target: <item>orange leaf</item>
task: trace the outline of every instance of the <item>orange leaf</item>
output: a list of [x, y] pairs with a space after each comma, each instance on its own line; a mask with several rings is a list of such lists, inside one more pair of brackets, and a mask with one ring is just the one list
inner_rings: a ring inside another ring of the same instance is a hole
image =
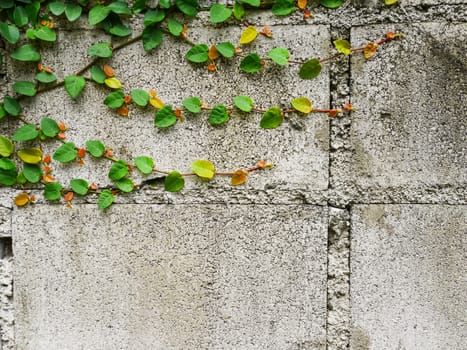
[[47, 25], [49, 28], [53, 28], [54, 26], [54, 22], [53, 21], [49, 21], [47, 24]]
[[311, 11], [307, 9], [306, 8], [303, 12], [303, 18], [306, 19], [311, 17]]
[[74, 197], [74, 192], [70, 191], [71, 192], [68, 192], [63, 196], [66, 201], [71, 201]]
[[81, 166], [85, 164], [84, 160], [82, 159], [78, 159], [77, 161], [77, 165]]
[[44, 70], [44, 71], [51, 74], [52, 72], [53, 74], [53, 70], [49, 67], [48, 66], [42, 69]]
[[91, 185], [89, 187], [90, 190], [92, 190], [96, 191], [98, 188], [97, 184], [93, 183], [91, 183]]
[[270, 28], [271, 27], [266, 26], [265, 25], [260, 33], [261, 34], [267, 37], [271, 38], [273, 37], [272, 32]]
[[119, 115], [126, 117], [129, 115], [129, 108], [125, 106], [121, 106], [123, 107], [116, 108], [118, 109], [116, 110]]
[[215, 45], [212, 45], [209, 50], [208, 52], [208, 56], [209, 60], [213, 61], [219, 58], [219, 53]]
[[155, 90], [151, 89], [150, 91], [149, 89], [149, 93], [152, 98], [158, 97], [157, 96], [157, 92]]
[[164, 105], [163, 101], [160, 99], [156, 97], [151, 97], [153, 98], [150, 98], [149, 102], [154, 108], [159, 109], [163, 107]]
[[50, 164], [51, 160], [51, 156], [52, 155], [48, 154], [43, 158], [43, 162], [46, 164]]
[[211, 72], [216, 70], [216, 65], [213, 63], [212, 63], [208, 65], [207, 68], [208, 71], [212, 71]]
[[27, 205], [30, 200], [30, 198], [28, 194], [23, 192], [15, 197], [14, 202], [18, 207], [21, 207]]
[[84, 158], [86, 154], [86, 150], [83, 148], [79, 148], [77, 152], [78, 159], [79, 158]]
[[34, 203], [36, 199], [35, 195], [30, 195], [29, 200], [29, 202]]
[[44, 68], [42, 64], [40, 63], [38, 63], [37, 66], [38, 71], [41, 72]]
[[64, 132], [60, 132], [55, 136], [58, 138], [62, 140], [66, 138], [66, 134]]
[[183, 38], [186, 38], [187, 37], [188, 27], [186, 24], [183, 24], [183, 29], [181, 34], [179, 35]]
[[126, 95], [124, 98], [124, 102], [125, 104], [129, 104], [131, 101], [131, 97], [130, 95]]
[[353, 107], [350, 103], [345, 103], [344, 107], [342, 108], [347, 111], [352, 111], [356, 109], [357, 108]]
[[48, 174], [52, 172], [52, 168], [49, 166], [44, 166], [43, 168], [45, 173]]
[[111, 148], [107, 148], [104, 152], [103, 156], [106, 157], [113, 157], [113, 150]]
[[307, 0], [298, 0], [297, 3], [297, 7], [302, 10], [304, 10], [307, 5]]
[[248, 172], [240, 169], [234, 172], [231, 179], [231, 185], [234, 186], [240, 185], [244, 183], [247, 179]]
[[235, 49], [235, 53], [240, 54], [238, 53], [242, 53], [242, 51], [243, 51], [241, 47], [236, 47]]
[[45, 182], [50, 183], [55, 181], [54, 177], [52, 175], [48, 174], [45, 174], [42, 176], [42, 180]]
[[103, 69], [104, 72], [108, 78], [114, 77], [115, 73], [114, 69], [108, 65], [104, 64]]
[[338, 116], [338, 114], [342, 112], [342, 110], [340, 109], [333, 109], [329, 111], [328, 116], [332, 118]]
[[67, 128], [65, 124], [62, 122], [60, 121], [56, 124], [58, 124], [59, 130], [63, 132], [67, 130]]
[[370, 42], [365, 46], [363, 54], [366, 59], [368, 59], [374, 56], [376, 53], [378, 45], [372, 42]]
[[46, 26], [48, 22], [44, 19], [41, 20], [41, 25]]

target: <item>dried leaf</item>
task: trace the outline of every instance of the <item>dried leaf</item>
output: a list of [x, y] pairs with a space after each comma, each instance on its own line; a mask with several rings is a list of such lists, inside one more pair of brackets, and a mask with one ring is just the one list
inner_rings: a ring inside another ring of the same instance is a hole
[[367, 59], [368, 59], [374, 56], [376, 53], [378, 46], [378, 45], [372, 42], [369, 42], [365, 47], [363, 53], [364, 57]]
[[297, 7], [302, 10], [304, 10], [306, 8], [307, 4], [307, 0], [298, 0], [297, 3]]
[[219, 53], [215, 45], [212, 45], [209, 50], [208, 53], [208, 57], [210, 61], [213, 61], [219, 58]]
[[231, 180], [231, 185], [234, 186], [240, 185], [244, 183], [247, 179], [248, 172], [244, 170], [239, 169], [233, 173]]
[[23, 192], [15, 197], [14, 202], [16, 206], [21, 207], [22, 207], [28, 204], [30, 200], [30, 198], [28, 194]]

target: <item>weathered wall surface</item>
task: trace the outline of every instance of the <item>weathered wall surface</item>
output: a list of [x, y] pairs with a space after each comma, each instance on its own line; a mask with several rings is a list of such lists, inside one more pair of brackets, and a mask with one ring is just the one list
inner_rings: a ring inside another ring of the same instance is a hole
[[[224, 177], [207, 183], [190, 178], [182, 193], [170, 194], [157, 187], [145, 187], [132, 194], [117, 196], [117, 203], [106, 211], [98, 211], [95, 198], [75, 201], [71, 210], [60, 204], [46, 204], [38, 194], [38, 204], [19, 209], [12, 206], [13, 190], [0, 189], [0, 349], [40, 350], [83, 349], [244, 349], [463, 350], [467, 336], [466, 259], [466, 79], [465, 36], [467, 31], [465, 1], [402, 1], [398, 6], [386, 7], [382, 1], [352, 1], [338, 10], [313, 9], [314, 17], [304, 21], [299, 13], [280, 19], [260, 10], [248, 18], [253, 25], [270, 25], [275, 38], [256, 40], [252, 49], [264, 54], [273, 47], [288, 47], [296, 60], [332, 54], [332, 40], [346, 38], [356, 47], [381, 38], [388, 31], [404, 32], [404, 39], [385, 44], [374, 58], [365, 61], [359, 54], [328, 63], [317, 80], [298, 80], [296, 66], [268, 69], [254, 76], [241, 74], [237, 64], [221, 64], [214, 73], [189, 65], [183, 58], [189, 46], [167, 39], [159, 49], [148, 55], [137, 43], [122, 50], [110, 61], [126, 88], [155, 89], [166, 103], [179, 105], [183, 97], [198, 96], [210, 104], [229, 103], [235, 95], [249, 94], [260, 108], [287, 104], [295, 97], [308, 96], [318, 108], [338, 107], [349, 101], [359, 109], [346, 116], [330, 120], [325, 116], [296, 117], [274, 130], [259, 129], [260, 114], [234, 115], [225, 127], [212, 128], [204, 117], [192, 117], [167, 132], [153, 128], [153, 113], [135, 110], [129, 119], [117, 117], [102, 104], [106, 92], [88, 84], [81, 98], [73, 102], [60, 88], [38, 98], [23, 101], [24, 113], [33, 122], [48, 114], [69, 125], [68, 138], [80, 146], [88, 139], [102, 139], [120, 157], [130, 161], [143, 154], [152, 156], [160, 168], [188, 171], [193, 159], [210, 159], [220, 170], [252, 166], [260, 158], [278, 164], [273, 170], [251, 174], [246, 185], [232, 188]], [[43, 62], [57, 69], [59, 79], [76, 71], [87, 62], [86, 51], [91, 44], [108, 37], [82, 23], [60, 30], [57, 44], [42, 46]], [[190, 24], [190, 38], [197, 42], [216, 43], [238, 37], [242, 28], [237, 24], [214, 27], [203, 14]], [[79, 177], [105, 185], [109, 164], [88, 159], [84, 167], [54, 164], [54, 176], [63, 179]], [[11, 92], [10, 83], [19, 78], [28, 79], [29, 67], [8, 61], [4, 64], [2, 93]], [[17, 124], [12, 119], [1, 131], [8, 136]], [[142, 23], [133, 23], [136, 34]]]

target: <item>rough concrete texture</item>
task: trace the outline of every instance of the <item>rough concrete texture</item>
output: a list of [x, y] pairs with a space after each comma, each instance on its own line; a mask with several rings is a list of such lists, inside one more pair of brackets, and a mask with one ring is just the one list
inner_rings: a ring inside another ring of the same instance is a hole
[[456, 207], [447, 205], [361, 205], [353, 207], [351, 216], [352, 224], [351, 260], [352, 348], [357, 350], [384, 349], [437, 349], [441, 350], [464, 349], [467, 336], [467, 318], [465, 312], [467, 308], [465, 264], [467, 239], [467, 214], [465, 206]]
[[[16, 260], [15, 277], [17, 328], [16, 338], [18, 349], [97, 349], [300, 349], [304, 346], [315, 349], [325, 349], [326, 279], [326, 242], [327, 208], [312, 206], [230, 206], [116, 205], [107, 212], [97, 212], [95, 205], [80, 205], [69, 211], [62, 206], [39, 206], [14, 212], [13, 219], [16, 256], [25, 258]], [[34, 227], [33, 234], [24, 227]]]
[[[154, 156], [157, 168], [187, 171], [193, 159], [210, 158], [220, 171], [249, 167], [261, 158], [278, 164], [272, 171], [250, 174], [247, 184], [232, 188], [225, 177], [206, 182], [189, 178], [182, 193], [164, 193], [161, 186], [145, 186], [132, 194], [117, 196], [116, 205], [106, 212], [96, 210], [96, 197], [74, 198], [72, 209], [44, 203], [39, 189], [32, 189], [38, 198], [36, 206], [13, 210], [12, 198], [23, 189], [0, 189], [0, 239], [8, 254], [1, 255], [1, 350], [82, 349], [167, 349], [394, 350], [465, 350], [465, 295], [466, 139], [466, 109], [465, 0], [402, 0], [394, 6], [385, 6], [383, 0], [352, 0], [335, 10], [327, 10], [311, 1], [313, 17], [305, 21], [300, 11], [284, 17], [272, 16], [269, 10], [252, 11], [245, 17], [250, 25], [271, 27], [275, 39], [260, 36], [244, 53], [257, 51], [263, 55], [273, 47], [288, 47], [294, 60], [332, 54], [332, 40], [346, 38], [356, 47], [382, 38], [386, 31], [404, 31], [404, 39], [382, 45], [374, 58], [365, 61], [359, 52], [326, 64], [318, 79], [307, 81], [297, 79], [298, 66], [269, 68], [255, 76], [239, 72], [239, 60], [219, 63], [215, 73], [189, 63], [183, 58], [190, 46], [166, 37], [159, 50], [146, 54], [138, 44], [126, 47], [109, 60], [128, 93], [132, 88], [155, 89], [165, 103], [179, 106], [183, 98], [197, 96], [211, 105], [219, 103], [231, 105], [235, 95], [250, 94], [258, 108], [289, 107], [291, 98], [309, 96], [316, 108], [339, 107], [350, 101], [358, 110], [330, 121], [326, 116], [292, 117], [277, 130], [263, 131], [258, 125], [261, 115], [233, 113], [226, 127], [210, 127], [206, 114], [191, 116], [171, 130], [161, 131], [153, 127], [154, 111], [133, 108], [129, 118], [120, 118], [101, 103], [107, 91], [88, 82], [82, 96], [73, 102], [61, 88], [22, 102], [25, 117], [37, 123], [44, 114], [64, 121], [68, 126], [68, 140], [82, 146], [88, 139], [102, 139], [118, 157], [130, 161], [141, 154]], [[88, 63], [87, 47], [110, 38], [89, 26], [84, 17], [72, 24], [57, 20], [59, 42], [40, 46], [44, 64], [53, 67], [60, 79]], [[213, 26], [206, 11], [190, 22], [188, 36], [198, 43], [237, 42], [243, 26], [234, 22]], [[65, 183], [75, 176], [107, 185], [108, 162], [88, 159], [83, 167], [53, 163], [55, 177]], [[16, 79], [30, 80], [34, 66], [5, 61], [0, 71], [0, 94], [11, 93], [11, 84]], [[11, 237], [14, 243], [15, 316], [13, 320]], [[13, 120], [0, 124], [2, 134], [11, 135], [18, 124]], [[135, 34], [142, 30], [142, 17], [131, 23]], [[13, 321], [16, 326], [16, 346], [13, 341]], [[45, 151], [57, 146], [44, 144]]]

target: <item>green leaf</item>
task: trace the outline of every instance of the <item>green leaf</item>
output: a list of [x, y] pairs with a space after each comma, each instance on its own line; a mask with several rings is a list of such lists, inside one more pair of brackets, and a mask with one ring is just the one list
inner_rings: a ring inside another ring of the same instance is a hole
[[29, 21], [30, 19], [31, 24], [36, 25], [38, 21], [38, 16], [41, 6], [39, 2], [40, 1], [35, 1], [31, 2], [31, 0], [27, 6], [26, 4], [26, 11], [28, 15]]
[[138, 156], [135, 160], [135, 165], [139, 171], [140, 171], [144, 174], [151, 174], [153, 170], [154, 166], [154, 162], [153, 159], [147, 156]]
[[138, 13], [144, 10], [146, 6], [146, 0], [135, 0], [133, 4], [133, 5], [132, 9], [133, 13]]
[[234, 56], [235, 52], [235, 48], [233, 44], [229, 42], [224, 42], [217, 45], [216, 46], [216, 47], [218, 51], [223, 57], [230, 58]]
[[17, 27], [22, 27], [28, 24], [29, 20], [28, 15], [24, 7], [20, 6], [16, 6], [13, 13], [13, 20], [14, 22]]
[[68, 21], [73, 22], [77, 20], [81, 14], [82, 10], [81, 6], [68, 2], [65, 6], [65, 14]]
[[331, 9], [334, 9], [339, 7], [343, 4], [343, 0], [320, 0], [319, 2], [321, 6]]
[[113, 13], [121, 15], [131, 15], [132, 12], [131, 11], [128, 7], [127, 1], [114, 1], [108, 5], [107, 8], [111, 10]]
[[173, 18], [170, 18], [168, 21], [168, 29], [170, 33], [174, 36], [178, 37], [183, 31], [183, 24]]
[[99, 67], [94, 65], [94, 66], [91, 67], [91, 78], [96, 82], [100, 84], [104, 84], [104, 82], [107, 78], [107, 77], [104, 71]]
[[59, 147], [55, 152], [53, 156], [53, 159], [60, 162], [65, 163], [73, 161], [77, 156], [77, 151], [75, 146], [73, 142], [68, 142]]
[[160, 22], [163, 21], [166, 15], [165, 11], [160, 9], [156, 9], [146, 12], [146, 13], [144, 17], [144, 26], [149, 26]]
[[337, 50], [342, 53], [346, 55], [349, 55], [351, 52], [351, 47], [350, 42], [344, 39], [338, 39], [340, 40], [335, 40], [333, 43]]
[[241, 0], [241, 3], [247, 4], [253, 7], [259, 7], [260, 5], [260, 0]]
[[90, 140], [86, 142], [86, 150], [93, 156], [97, 158], [98, 158], [102, 157], [105, 151], [105, 147], [103, 143], [101, 141], [97, 140]]
[[17, 174], [16, 182], [19, 184], [23, 185], [29, 180], [27, 180], [22, 172], [21, 172]]
[[111, 191], [107, 189], [104, 189], [99, 196], [98, 201], [98, 208], [101, 209], [105, 209], [109, 207], [114, 202], [115, 198]]
[[39, 133], [37, 130], [35, 125], [31, 124], [26, 124], [18, 129], [14, 134], [12, 138], [14, 142], [15, 141], [27, 141], [36, 139], [39, 135]]
[[0, 104], [0, 120], [7, 116], [7, 113], [3, 107], [4, 106]]
[[12, 25], [8, 25], [7, 23], [1, 22], [0, 23], [0, 33], [3, 37], [6, 40], [10, 43], [13, 44], [17, 43], [20, 37], [20, 33], [18, 28], [16, 26]]
[[116, 109], [117, 108], [121, 107], [124, 103], [124, 93], [120, 90], [116, 91], [108, 94], [104, 100], [104, 104], [110, 108]]
[[7, 113], [13, 116], [17, 116], [19, 115], [21, 111], [21, 107], [17, 100], [9, 96], [5, 96], [4, 100], [4, 104], [3, 107]]
[[150, 94], [146, 91], [141, 89], [133, 89], [131, 92], [131, 97], [134, 102], [139, 106], [144, 107], [147, 105], [150, 98]]
[[128, 168], [127, 164], [124, 161], [120, 160], [113, 164], [110, 170], [108, 175], [111, 180], [115, 181], [119, 180], [125, 176], [126, 176], [128, 172]]
[[65, 89], [72, 98], [74, 98], [78, 97], [81, 92], [84, 88], [86, 83], [84, 77], [71, 75], [66, 77], [65, 77], [64, 81], [65, 85]]
[[92, 56], [97, 57], [104, 58], [108, 58], [112, 56], [112, 52], [111, 43], [107, 42], [101, 42], [103, 43], [98, 43], [93, 45], [88, 49], [87, 54], [92, 57]]
[[190, 97], [192, 98], [187, 98], [182, 101], [183, 106], [190, 112], [195, 113], [199, 113], [201, 110], [201, 100], [197, 97]]
[[253, 106], [253, 102], [251, 98], [248, 96], [236, 96], [234, 99], [234, 103], [236, 107], [245, 112], [251, 112]]
[[210, 19], [212, 23], [221, 23], [227, 20], [232, 14], [232, 10], [227, 8], [225, 5], [219, 4], [215, 4], [211, 6], [210, 11]]
[[304, 97], [298, 97], [291, 101], [291, 103], [295, 110], [306, 114], [310, 113], [313, 109], [313, 107], [310, 100], [308, 98]]
[[134, 187], [134, 184], [132, 180], [128, 178], [123, 178], [115, 182], [116, 187], [121, 191], [127, 193], [133, 191]]
[[290, 54], [288, 50], [284, 48], [274, 48], [268, 52], [268, 55], [275, 63], [280, 65], [284, 65], [288, 64], [288, 60], [290, 56]]
[[143, 47], [145, 51], [149, 51], [155, 48], [161, 44], [163, 37], [163, 33], [161, 29], [157, 27], [151, 26], [144, 28], [142, 35]]
[[48, 4], [48, 7], [51, 13], [56, 16], [59, 16], [64, 13], [65, 9], [65, 4], [62, 2], [58, 2], [52, 2]]
[[177, 6], [180, 10], [180, 11], [184, 13], [185, 15], [194, 17], [197, 13], [198, 1], [196, 0], [175, 0], [176, 7]]
[[5, 9], [12, 8], [14, 6], [15, 2], [12, 0], [1, 0], [0, 3], [0, 8]]
[[210, 179], [214, 177], [215, 173], [215, 168], [213, 163], [209, 161], [205, 160], [195, 160], [191, 165], [191, 167], [195, 174], [202, 178], [206, 179]]
[[110, 11], [110, 9], [102, 5], [97, 5], [92, 8], [89, 12], [88, 17], [88, 21], [90, 25], [95, 25], [103, 21], [109, 15]]
[[173, 125], [177, 122], [177, 118], [175, 114], [174, 114], [171, 106], [164, 106], [156, 112], [155, 117], [155, 126], [162, 128], [164, 128], [169, 127]]
[[244, 71], [248, 73], [252, 73], [257, 72], [262, 69], [262, 67], [261, 60], [259, 55], [255, 53], [253, 53], [248, 55], [242, 60], [240, 64], [240, 68]]
[[46, 200], [51, 201], [60, 199], [61, 195], [62, 187], [62, 185], [58, 183], [46, 183], [44, 186], [44, 196]]
[[198, 44], [200, 45], [196, 45], [189, 50], [185, 56], [186, 59], [191, 62], [196, 63], [202, 63], [208, 61], [208, 46], [204, 44]]
[[131, 28], [128, 27], [123, 24], [120, 23], [115, 25], [109, 30], [110, 35], [111, 34], [120, 37], [124, 37], [128, 36], [132, 34], [132, 32]]
[[389, 6], [390, 5], [396, 4], [398, 1], [399, 0], [385, 0], [385, 5]]
[[36, 93], [36, 87], [35, 83], [26, 81], [18, 81], [14, 83], [12, 87], [14, 91], [22, 95], [29, 96], [34, 96]]
[[40, 61], [41, 57], [41, 55], [39, 54], [34, 46], [30, 44], [25, 44], [16, 49], [10, 56], [14, 59], [21, 61], [28, 61], [35, 62]]
[[10, 159], [6, 158], [2, 158], [1, 160], [0, 158], [0, 184], [7, 186], [11, 186], [15, 184], [17, 181], [17, 176], [18, 174], [16, 170], [16, 166], [14, 162]]
[[260, 127], [266, 129], [273, 129], [278, 127], [282, 124], [283, 120], [283, 117], [282, 112], [279, 107], [273, 107], [264, 113], [264, 114], [260, 122]]
[[289, 14], [295, 10], [295, 5], [293, 0], [276, 0], [272, 8], [272, 13], [277, 16], [284, 16]]
[[41, 119], [41, 130], [45, 136], [52, 138], [56, 136], [60, 131], [58, 124], [55, 120], [47, 117], [45, 117]]
[[45, 71], [42, 71], [37, 74], [36, 73], [35, 79], [40, 82], [43, 83], [49, 83], [53, 82], [57, 80], [57, 78], [54, 73], [49, 73]]
[[312, 79], [318, 76], [321, 71], [322, 67], [321, 63], [320, 63], [319, 59], [315, 58], [312, 58], [306, 62], [302, 65], [299, 72], [299, 76], [303, 79]]
[[212, 109], [210, 114], [209, 117], [209, 121], [211, 125], [221, 125], [225, 123], [229, 118], [226, 107], [222, 105], [217, 105]]
[[185, 181], [183, 177], [182, 177], [180, 173], [176, 171], [172, 171], [165, 177], [165, 181], [164, 186], [166, 191], [171, 192], [177, 192], [184, 188]]
[[23, 166], [23, 175], [28, 182], [33, 183], [37, 183], [41, 180], [43, 173], [41, 167], [38, 165], [29, 164], [25, 163]]
[[70, 186], [74, 193], [81, 195], [86, 195], [88, 192], [89, 185], [87, 181], [82, 179], [76, 178], [77, 179], [72, 179], [70, 182]]
[[3, 157], [9, 157], [14, 151], [14, 146], [11, 140], [6, 137], [2, 135], [0, 135], [0, 155]]
[[245, 11], [244, 6], [240, 3], [236, 1], [233, 6], [233, 12], [234, 16], [237, 20], [241, 20], [244, 16], [245, 15]]
[[57, 35], [56, 37], [56, 32], [47, 26], [40, 26], [40, 27], [34, 30], [34, 37], [43, 41], [52, 42], [56, 41]]
[[42, 152], [40, 149], [36, 148], [26, 148], [28, 149], [23, 149], [19, 151], [17, 153], [20, 159], [24, 162], [30, 164], [38, 164], [42, 159]]
[[25, 33], [26, 37], [31, 40], [35, 40], [36, 38], [34, 32], [35, 34], [35, 29], [31, 28], [28, 28]]

